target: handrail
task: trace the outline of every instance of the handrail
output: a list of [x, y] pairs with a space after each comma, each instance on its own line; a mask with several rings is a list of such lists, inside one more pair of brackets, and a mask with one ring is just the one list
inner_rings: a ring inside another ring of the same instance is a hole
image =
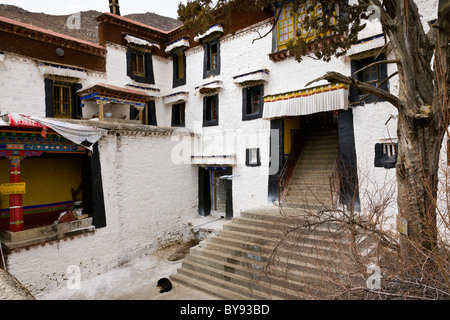
[[339, 192], [340, 180], [340, 172], [338, 164], [339, 160], [339, 156], [337, 156], [333, 166], [333, 168], [332, 172], [329, 176], [330, 189], [331, 197], [332, 209], [336, 209], [338, 203], [340, 190]]
[[278, 177], [278, 204], [281, 204], [281, 200], [282, 200], [286, 192], [296, 167], [299, 158], [303, 150], [303, 147], [305, 143], [305, 139], [304, 138], [293, 146], [291, 154], [288, 159], [286, 159], [282, 169]]

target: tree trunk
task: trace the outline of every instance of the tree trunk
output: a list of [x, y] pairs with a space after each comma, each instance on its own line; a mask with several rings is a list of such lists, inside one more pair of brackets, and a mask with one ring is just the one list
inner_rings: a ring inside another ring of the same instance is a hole
[[[441, 145], [444, 134], [435, 118], [414, 118], [399, 111], [399, 117], [397, 133], [398, 139], [398, 158], [397, 167], [398, 201], [399, 215], [407, 221], [407, 233], [402, 233], [400, 243], [402, 257], [409, 260], [421, 257], [427, 259], [426, 254], [433, 252], [437, 243], [436, 206], [438, 183], [439, 161]], [[424, 260], [420, 258], [417, 263]]]

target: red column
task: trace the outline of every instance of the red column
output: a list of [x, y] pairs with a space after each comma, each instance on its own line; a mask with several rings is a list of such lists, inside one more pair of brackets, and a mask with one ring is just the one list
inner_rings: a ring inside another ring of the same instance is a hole
[[[22, 194], [11, 194], [9, 197], [9, 206], [10, 226], [9, 231], [14, 232], [23, 231], [24, 229], [23, 207], [22, 204]], [[25, 157], [21, 156], [12, 156], [7, 158], [9, 158], [11, 166], [10, 167], [10, 183], [16, 183], [21, 182], [20, 162]]]

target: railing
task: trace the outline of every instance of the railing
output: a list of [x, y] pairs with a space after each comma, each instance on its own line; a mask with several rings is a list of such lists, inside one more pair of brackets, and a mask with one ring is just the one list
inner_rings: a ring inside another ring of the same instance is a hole
[[287, 188], [294, 173], [298, 161], [303, 150], [303, 147], [305, 143], [305, 139], [302, 139], [295, 144], [292, 148], [291, 154], [288, 159], [285, 160], [283, 167], [278, 177], [278, 204], [280, 204], [287, 190]]
[[338, 162], [339, 157], [337, 157], [335, 161], [331, 175], [329, 175], [329, 179], [331, 196], [331, 200], [332, 208], [336, 210], [339, 201], [340, 187], [340, 179], [339, 160]]

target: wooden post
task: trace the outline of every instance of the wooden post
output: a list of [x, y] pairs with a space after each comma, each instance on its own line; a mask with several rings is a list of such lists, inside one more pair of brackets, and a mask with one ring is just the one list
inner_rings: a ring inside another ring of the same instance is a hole
[[[9, 209], [10, 225], [9, 230], [12, 232], [24, 231], [24, 222], [22, 200], [22, 194], [10, 194], [9, 199]], [[16, 183], [21, 182], [21, 169], [20, 164], [24, 156], [13, 156], [9, 157], [10, 162], [10, 183]]]
[[97, 103], [99, 107], [99, 120], [102, 121], [104, 120], [104, 102], [100, 100], [96, 100]]

